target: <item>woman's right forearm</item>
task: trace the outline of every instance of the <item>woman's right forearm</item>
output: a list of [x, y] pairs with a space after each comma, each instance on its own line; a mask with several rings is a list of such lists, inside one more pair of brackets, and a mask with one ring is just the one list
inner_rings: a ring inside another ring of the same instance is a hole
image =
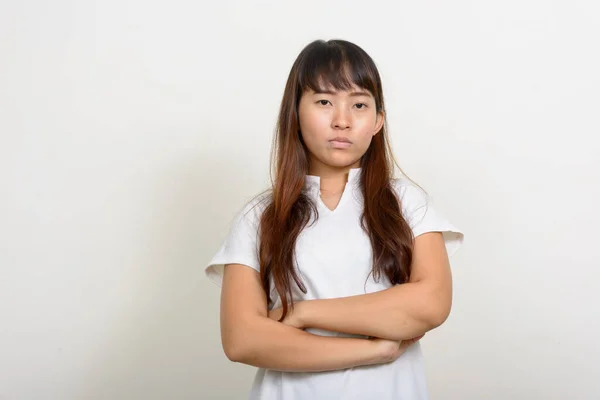
[[315, 335], [283, 324], [262, 316], [254, 316], [244, 321], [238, 321], [233, 332], [222, 332], [225, 352], [230, 360], [262, 368], [284, 371], [305, 372], [326, 371], [343, 369], [382, 362], [383, 355], [375, 343], [367, 339], [330, 337]]

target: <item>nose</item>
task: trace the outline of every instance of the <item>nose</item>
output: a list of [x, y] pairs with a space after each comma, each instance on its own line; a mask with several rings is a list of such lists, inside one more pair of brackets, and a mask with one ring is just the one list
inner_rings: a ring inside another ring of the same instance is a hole
[[344, 130], [345, 129], [350, 128], [350, 116], [347, 110], [342, 107], [336, 107], [332, 120], [332, 129], [340, 129]]

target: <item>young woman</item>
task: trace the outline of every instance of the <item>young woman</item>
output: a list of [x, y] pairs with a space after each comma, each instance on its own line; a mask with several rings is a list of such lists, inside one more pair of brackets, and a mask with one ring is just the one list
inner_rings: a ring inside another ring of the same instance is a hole
[[371, 57], [355, 44], [343, 40], [314, 41], [302, 50], [291, 69], [281, 105], [273, 150], [274, 179], [271, 189], [257, 196], [240, 210], [225, 241], [206, 269], [207, 276], [221, 287], [221, 334], [225, 353], [230, 360], [259, 367], [250, 395], [251, 399], [313, 400], [318, 399], [428, 399], [421, 349], [418, 341], [426, 332], [440, 326], [449, 315], [452, 296], [451, 274], [448, 256], [455, 252], [463, 241], [463, 234], [433, 209], [425, 194], [407, 178], [394, 178], [395, 162], [387, 139], [382, 85], [378, 71]]

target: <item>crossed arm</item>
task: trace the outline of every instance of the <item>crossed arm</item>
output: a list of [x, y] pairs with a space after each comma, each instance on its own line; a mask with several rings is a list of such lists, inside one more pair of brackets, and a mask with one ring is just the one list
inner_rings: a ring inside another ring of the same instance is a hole
[[[452, 282], [450, 268], [442, 234], [435, 232], [416, 237], [411, 277], [408, 283], [395, 286], [379, 292], [340, 298], [309, 300], [296, 303], [293, 311], [286, 316], [284, 323], [297, 328], [316, 328], [339, 332], [363, 335], [394, 340], [404, 340], [416, 337], [442, 324], [450, 313], [452, 297]], [[278, 321], [281, 315], [281, 309], [276, 309], [269, 312], [269, 317]]]
[[223, 346], [226, 354], [231, 360], [269, 369], [296, 371], [321, 371], [348, 368], [361, 365], [380, 363], [387, 356], [381, 353], [381, 343], [363, 339], [324, 337], [305, 332], [302, 328], [316, 328], [398, 341], [414, 338], [442, 324], [449, 315], [451, 305], [452, 291], [450, 267], [442, 235], [438, 231], [421, 235], [415, 239], [411, 277], [409, 282], [375, 293], [334, 299], [312, 300], [296, 303], [294, 311], [282, 323], [276, 322], [281, 314], [281, 309], [267, 311], [266, 297], [261, 287], [258, 273], [245, 266], [234, 264], [226, 266], [221, 301], [221, 333]]

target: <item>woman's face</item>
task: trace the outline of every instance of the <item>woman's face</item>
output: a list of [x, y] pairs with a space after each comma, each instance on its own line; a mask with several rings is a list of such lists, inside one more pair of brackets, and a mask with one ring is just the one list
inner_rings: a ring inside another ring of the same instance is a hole
[[316, 92], [312, 90], [305, 91], [300, 100], [299, 109], [299, 120], [301, 135], [310, 153], [311, 170], [321, 166], [338, 167], [356, 167], [369, 146], [374, 135], [382, 128], [384, 120], [383, 114], [376, 111], [375, 98], [367, 91], [357, 87], [347, 91], [339, 91], [329, 90], [322, 92]]

